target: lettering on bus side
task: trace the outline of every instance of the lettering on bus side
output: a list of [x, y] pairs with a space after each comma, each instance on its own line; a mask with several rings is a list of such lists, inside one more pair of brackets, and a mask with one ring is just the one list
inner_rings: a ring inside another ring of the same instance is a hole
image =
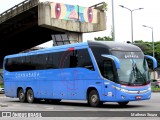
[[26, 73], [16, 73], [15, 76], [17, 78], [38, 78], [40, 76], [39, 72], [28, 72]]

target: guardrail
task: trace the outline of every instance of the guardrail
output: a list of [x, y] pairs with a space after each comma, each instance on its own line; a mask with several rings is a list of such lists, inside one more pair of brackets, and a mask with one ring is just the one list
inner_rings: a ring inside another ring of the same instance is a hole
[[[6, 15], [12, 13], [10, 14], [15, 13], [14, 15], [9, 15], [10, 17], [9, 18], [18, 14], [24, 11], [37, 5], [38, 5], [39, 1], [40, 0], [26, 0], [22, 2], [9, 9], [4, 12], [0, 14], [0, 18]], [[3, 22], [5, 20], [0, 20], [0, 22]], [[19, 8], [21, 9], [18, 9]]]

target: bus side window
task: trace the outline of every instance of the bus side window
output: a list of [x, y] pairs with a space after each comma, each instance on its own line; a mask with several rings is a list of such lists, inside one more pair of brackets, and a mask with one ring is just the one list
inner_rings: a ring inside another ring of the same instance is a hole
[[103, 63], [103, 77], [104, 77], [109, 80], [114, 81], [114, 74], [112, 61], [108, 60], [106, 62], [106, 59]]
[[11, 59], [6, 59], [5, 62], [5, 68], [7, 71], [11, 71], [12, 69], [12, 63]]
[[91, 58], [87, 49], [81, 49], [79, 50], [78, 51], [78, 67], [80, 67], [85, 68], [90, 70], [95, 71]]
[[71, 61], [69, 61], [68, 60], [67, 65], [68, 63], [69, 62], [69, 66], [71, 68], [79, 67], [88, 69], [94, 71], [93, 62], [92, 64], [91, 58], [87, 49], [81, 49], [77, 50], [72, 51], [72, 53], [70, 54], [71, 55], [66, 58], [70, 60]]
[[76, 56], [70, 56], [70, 68], [72, 68], [77, 67], [78, 61], [78, 57]]

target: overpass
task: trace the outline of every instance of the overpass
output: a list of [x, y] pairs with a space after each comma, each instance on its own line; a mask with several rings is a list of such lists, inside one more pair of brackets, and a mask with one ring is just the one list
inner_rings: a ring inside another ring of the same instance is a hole
[[69, 5], [61, 3], [47, 2], [41, 2], [38, 0], [26, 0], [21, 3], [0, 14], [0, 66], [2, 66], [2, 61], [5, 55], [17, 53], [33, 47], [48, 41], [52, 39], [51, 35], [60, 34], [67, 34], [71, 42], [75, 42], [82, 41], [82, 34], [85, 33], [92, 32], [101, 31], [106, 29], [106, 16], [105, 12], [100, 8], [103, 8], [103, 4], [99, 6], [97, 5], [90, 7], [84, 7], [76, 5]]

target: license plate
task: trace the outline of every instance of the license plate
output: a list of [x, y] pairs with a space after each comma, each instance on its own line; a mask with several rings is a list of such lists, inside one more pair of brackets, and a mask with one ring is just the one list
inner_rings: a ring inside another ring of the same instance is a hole
[[142, 99], [142, 96], [137, 96], [134, 98], [138, 99]]

